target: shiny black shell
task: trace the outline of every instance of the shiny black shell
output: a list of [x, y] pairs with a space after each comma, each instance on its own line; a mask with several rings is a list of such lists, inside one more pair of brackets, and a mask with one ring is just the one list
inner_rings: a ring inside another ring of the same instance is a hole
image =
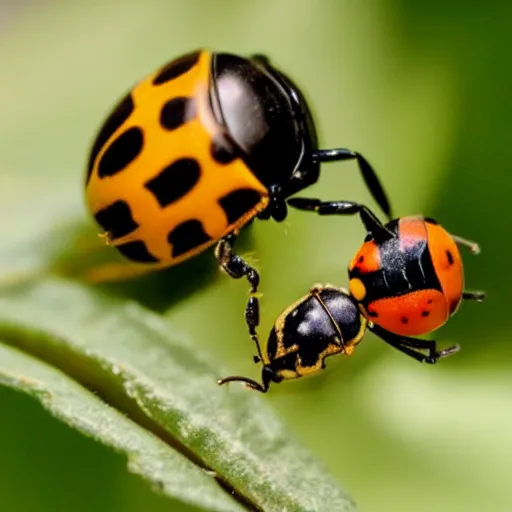
[[362, 315], [355, 300], [346, 291], [330, 287], [323, 287], [312, 290], [309, 294], [293, 305], [279, 317], [270, 333], [267, 345], [267, 354], [269, 365], [277, 375], [281, 374], [285, 378], [292, 378], [292, 375], [283, 374], [283, 371], [296, 372], [296, 377], [322, 369], [324, 365], [324, 360], [327, 356], [342, 352], [351, 353], [353, 347], [360, 342], [364, 334], [366, 326], [366, 321]]
[[300, 170], [300, 188], [317, 181], [319, 173], [319, 163], [312, 160], [312, 152], [318, 148], [317, 134], [310, 110], [303, 95], [288, 77], [270, 65], [269, 61], [262, 57], [246, 58], [226, 53], [214, 53], [212, 57], [212, 72], [210, 90], [212, 109], [218, 123], [226, 128], [227, 145], [239, 152], [248, 167], [265, 186], [272, 190], [278, 187], [286, 197], [297, 191], [297, 187], [289, 181], [293, 174]]

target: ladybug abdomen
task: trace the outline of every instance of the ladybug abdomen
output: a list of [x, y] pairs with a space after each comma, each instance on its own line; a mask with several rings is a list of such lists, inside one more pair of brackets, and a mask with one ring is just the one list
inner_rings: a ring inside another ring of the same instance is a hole
[[118, 106], [105, 123], [92, 149], [87, 182], [86, 197], [90, 209], [114, 246], [131, 261], [163, 267], [174, 265], [206, 249], [228, 233], [244, 225], [268, 204], [268, 192], [224, 141], [221, 130], [211, 112], [208, 93], [209, 89], [211, 54], [207, 52], [196, 52], [174, 61], [138, 84]]

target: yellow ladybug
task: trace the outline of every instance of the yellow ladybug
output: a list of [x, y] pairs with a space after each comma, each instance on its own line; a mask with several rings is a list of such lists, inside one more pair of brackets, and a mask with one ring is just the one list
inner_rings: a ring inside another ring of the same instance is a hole
[[287, 217], [287, 198], [318, 181], [321, 162], [356, 159], [372, 195], [386, 214], [390, 217], [390, 207], [382, 187], [369, 163], [359, 153], [345, 149], [318, 150], [316, 129], [307, 103], [296, 86], [261, 54], [246, 58], [231, 54], [200, 50], [176, 59], [138, 83], [117, 105], [98, 133], [90, 154], [86, 182], [86, 203], [110, 244], [145, 272], [172, 266], [192, 257], [217, 244], [215, 253], [221, 267], [234, 278], [247, 277], [253, 293], [258, 289], [259, 273], [233, 252], [233, 243], [241, 228], [255, 218], [283, 220]]

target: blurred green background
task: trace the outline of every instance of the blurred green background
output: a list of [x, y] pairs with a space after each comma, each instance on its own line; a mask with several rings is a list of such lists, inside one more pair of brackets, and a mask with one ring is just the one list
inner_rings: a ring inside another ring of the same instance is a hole
[[[512, 249], [509, 202], [512, 180], [507, 164], [512, 118], [510, 58], [512, 5], [507, 1], [480, 2], [393, 0], [257, 0], [173, 0], [84, 2], [0, 0], [0, 237], [0, 269], [5, 276], [51, 259], [71, 266], [90, 262], [77, 243], [80, 232], [93, 240], [95, 231], [85, 215], [81, 189], [86, 156], [94, 133], [113, 103], [137, 80], [175, 56], [201, 46], [240, 53], [265, 52], [302, 86], [314, 109], [323, 147], [343, 146], [360, 151], [374, 164], [389, 192], [397, 215], [423, 213], [435, 217], [454, 233], [479, 241], [483, 251], [478, 258], [464, 253], [468, 288], [488, 290], [489, 298], [485, 304], [465, 303], [451, 322], [435, 334], [442, 346], [459, 341], [464, 350], [436, 367], [420, 366], [369, 335], [351, 359], [328, 360], [329, 370], [315, 378], [276, 386], [265, 399], [286, 419], [292, 432], [322, 459], [365, 512], [410, 511], [508, 511], [512, 509], [512, 396], [510, 299], [507, 251]], [[160, 498], [124, 470], [124, 460], [52, 419], [29, 399], [0, 388], [0, 500], [4, 511], [128, 511], [193, 510]], [[237, 373], [258, 376], [242, 315], [247, 285], [230, 281], [214, 268], [211, 255], [159, 275], [106, 288], [106, 292], [129, 296], [164, 315], [177, 327], [192, 334], [199, 346]], [[347, 283], [346, 265], [365, 235], [357, 219], [324, 219], [293, 211], [284, 224], [257, 222], [243, 242], [262, 274], [262, 339], [281, 310], [317, 282]], [[355, 199], [373, 205], [353, 163], [325, 164], [321, 182], [303, 194], [330, 199]]]

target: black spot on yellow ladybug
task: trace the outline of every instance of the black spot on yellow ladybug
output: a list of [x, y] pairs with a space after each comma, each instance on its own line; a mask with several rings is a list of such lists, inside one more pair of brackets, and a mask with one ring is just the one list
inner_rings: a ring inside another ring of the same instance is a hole
[[141, 263], [157, 263], [159, 260], [152, 255], [148, 250], [146, 244], [142, 241], [134, 241], [130, 242], [116, 246], [119, 251], [126, 257], [133, 261]]
[[190, 220], [180, 224], [169, 233], [168, 238], [169, 243], [172, 245], [172, 256], [176, 257], [190, 250], [191, 249], [211, 240], [211, 238], [205, 231], [201, 222], [197, 220]]
[[237, 153], [234, 147], [226, 141], [220, 137], [217, 137], [212, 140], [211, 147], [211, 154], [213, 159], [217, 162], [224, 165], [231, 163], [237, 157]]
[[160, 114], [160, 123], [163, 128], [170, 131], [178, 128], [195, 117], [196, 113], [196, 106], [193, 99], [182, 97], [178, 97], [170, 100], [164, 104]]
[[87, 184], [89, 180], [93, 169], [95, 159], [96, 159], [100, 151], [108, 140], [123, 123], [127, 120], [134, 110], [134, 105], [132, 96], [129, 93], [117, 106], [110, 115], [105, 122], [99, 133], [91, 150], [88, 166], [86, 182]]
[[165, 207], [178, 200], [192, 190], [200, 178], [201, 172], [200, 167], [197, 161], [189, 158], [184, 158], [174, 162], [165, 168], [155, 177], [148, 181], [144, 186], [151, 191], [157, 200], [161, 207]]
[[232, 192], [218, 200], [219, 203], [226, 215], [229, 223], [232, 223], [236, 219], [240, 218], [246, 211], [248, 205], [254, 206], [260, 201], [260, 197], [258, 193], [251, 189], [239, 189]]
[[99, 211], [95, 215], [95, 219], [103, 228], [108, 233], [111, 240], [127, 235], [139, 227], [133, 218], [129, 205], [125, 201], [119, 200]]
[[141, 152], [143, 145], [143, 133], [141, 129], [137, 127], [132, 127], [123, 133], [116, 139], [110, 145], [101, 158], [98, 167], [98, 176], [102, 178], [115, 175], [127, 167]]
[[153, 80], [153, 85], [161, 85], [174, 79], [185, 73], [194, 67], [198, 62], [200, 55], [200, 51], [195, 51], [170, 62], [165, 66]]

